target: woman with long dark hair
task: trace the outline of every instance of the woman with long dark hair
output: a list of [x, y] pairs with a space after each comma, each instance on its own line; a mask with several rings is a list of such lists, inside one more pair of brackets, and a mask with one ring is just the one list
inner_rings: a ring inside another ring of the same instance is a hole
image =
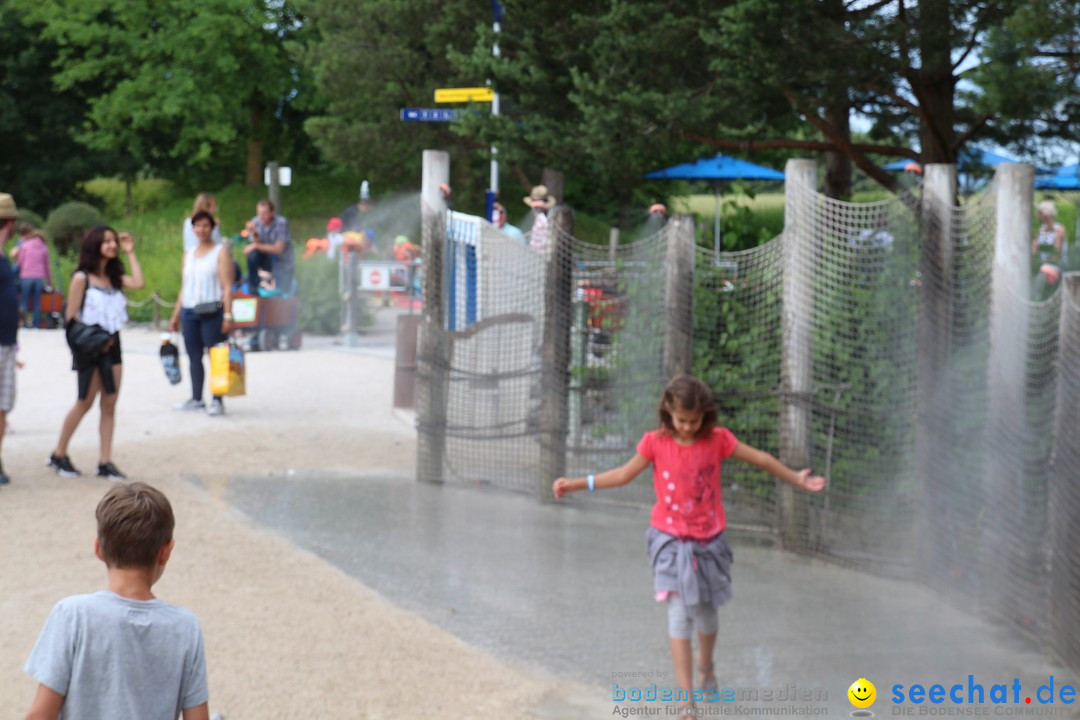
[[222, 396], [214, 395], [208, 408], [202, 398], [205, 375], [202, 359], [204, 352], [224, 339], [231, 328], [231, 288], [234, 278], [233, 262], [229, 245], [213, 241], [212, 233], [216, 221], [208, 211], [198, 211], [192, 217], [193, 231], [198, 238], [198, 244], [185, 253], [182, 269], [182, 286], [168, 326], [171, 332], [182, 330], [185, 348], [189, 358], [192, 398], [174, 407], [182, 411], [206, 410], [209, 415], [223, 415], [225, 411]]
[[[118, 233], [110, 227], [99, 226], [88, 231], [82, 240], [78, 268], [72, 276], [67, 298], [65, 318], [69, 331], [76, 320], [88, 326], [98, 325], [110, 334], [102, 351], [90, 358], [73, 350], [73, 368], [78, 374], [78, 399], [65, 417], [57, 446], [47, 462], [62, 476], [76, 477], [81, 474], [72, 464], [67, 454], [69, 441], [100, 392], [100, 456], [97, 475], [112, 480], [122, 480], [126, 477], [112, 462], [111, 455], [115, 418], [115, 408], [122, 377], [122, 358], [119, 332], [127, 320], [125, 289], [141, 289], [145, 283], [143, 273], [134, 251], [134, 240], [129, 232]], [[122, 249], [126, 255], [132, 271], [128, 275], [119, 256]]]

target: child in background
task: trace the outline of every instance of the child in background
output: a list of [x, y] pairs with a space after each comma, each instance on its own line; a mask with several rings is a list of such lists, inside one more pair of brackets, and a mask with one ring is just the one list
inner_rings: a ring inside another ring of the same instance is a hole
[[67, 597], [54, 607], [26, 664], [26, 671], [40, 683], [26, 720], [57, 720], [62, 710], [65, 720], [98, 720], [117, 717], [160, 720], [208, 720], [208, 691], [202, 634], [197, 618], [189, 611], [168, 604], [152, 595], [152, 586], [162, 576], [173, 549], [174, 514], [167, 498], [159, 490], [141, 482], [113, 485], [96, 507], [97, 537], [94, 542], [95, 555], [106, 564], [108, 580], [105, 592]]
[[339, 249], [344, 242], [344, 237], [342, 232], [343, 226], [342, 220], [337, 217], [332, 217], [327, 224], [327, 238], [328, 243], [327, 256], [333, 259], [337, 257]]
[[42, 231], [25, 224], [20, 230], [22, 240], [13, 254], [13, 261], [17, 265], [20, 282], [20, 291], [22, 296], [25, 328], [39, 328], [41, 323], [41, 296], [46, 287], [52, 284], [50, 264], [50, 253]]
[[[684, 692], [681, 716], [696, 716], [695, 699], [718, 699], [713, 654], [718, 628], [718, 607], [730, 601], [732, 552], [724, 535], [726, 521], [721, 496], [721, 462], [729, 457], [745, 461], [800, 489], [815, 493], [825, 488], [826, 478], [811, 475], [809, 469], [794, 471], [768, 453], [739, 442], [729, 429], [717, 426], [717, 411], [712, 391], [698, 379], [680, 375], [666, 386], [659, 408], [660, 427], [643, 435], [635, 455], [624, 466], [581, 478], [558, 478], [553, 485], [554, 496], [627, 485], [652, 463], [656, 502], [652, 510], [646, 541], [653, 568], [656, 601], [668, 604], [669, 643], [677, 682]], [[692, 631], [696, 625], [698, 641], [698, 667], [702, 683], [696, 692], [692, 684]]]

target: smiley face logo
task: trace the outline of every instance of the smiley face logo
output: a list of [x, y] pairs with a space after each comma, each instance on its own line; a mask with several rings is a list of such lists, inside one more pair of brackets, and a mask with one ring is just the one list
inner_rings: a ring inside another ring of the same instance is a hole
[[852, 705], [857, 708], [867, 708], [871, 706], [876, 698], [876, 688], [872, 683], [864, 678], [860, 678], [851, 685], [848, 690], [848, 698]]

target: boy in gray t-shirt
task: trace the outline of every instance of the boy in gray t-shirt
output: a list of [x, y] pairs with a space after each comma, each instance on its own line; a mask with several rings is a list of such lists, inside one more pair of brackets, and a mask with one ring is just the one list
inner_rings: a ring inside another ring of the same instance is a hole
[[173, 548], [174, 517], [168, 499], [158, 490], [143, 483], [115, 485], [100, 502], [96, 511], [98, 536], [94, 544], [96, 556], [107, 565], [108, 589], [94, 594], [69, 596], [53, 608], [24, 669], [40, 683], [26, 720], [57, 720], [175, 720], [182, 714], [184, 720], [208, 720], [208, 691], [202, 634], [197, 618], [189, 611], [168, 604], [154, 597], [150, 588], [162, 575]]

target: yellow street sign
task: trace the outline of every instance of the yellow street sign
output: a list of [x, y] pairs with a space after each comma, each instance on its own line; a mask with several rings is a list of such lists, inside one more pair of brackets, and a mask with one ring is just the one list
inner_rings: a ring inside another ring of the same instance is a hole
[[489, 102], [493, 101], [494, 97], [494, 90], [489, 87], [469, 87], [465, 88], [443, 88], [435, 90], [434, 102], [439, 103]]

